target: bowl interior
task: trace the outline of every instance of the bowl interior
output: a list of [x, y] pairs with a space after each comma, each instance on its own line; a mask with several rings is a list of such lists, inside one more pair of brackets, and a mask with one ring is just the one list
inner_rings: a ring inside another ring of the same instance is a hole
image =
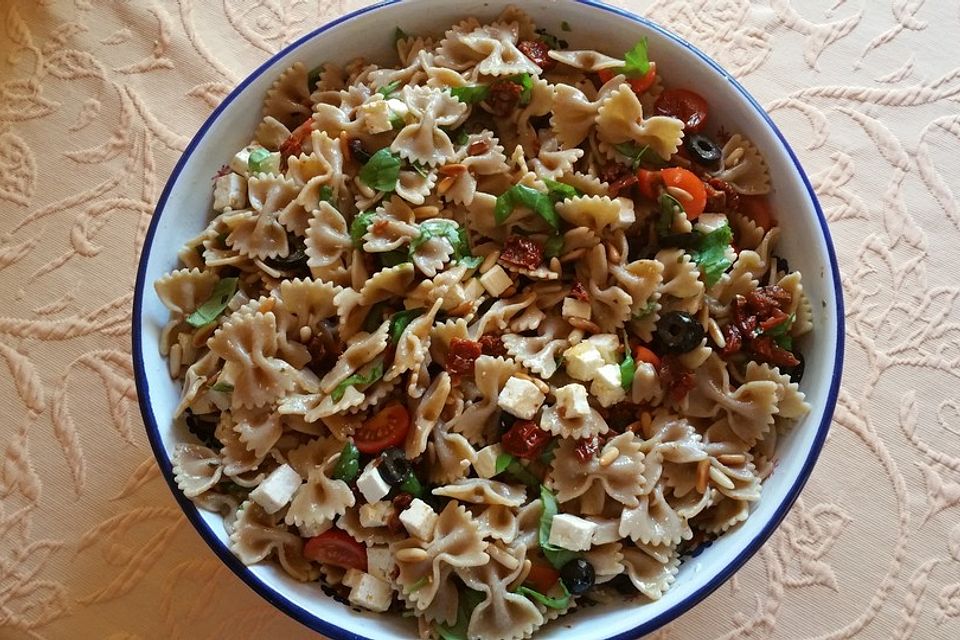
[[[730, 132], [741, 132], [756, 143], [768, 161], [775, 188], [772, 198], [782, 226], [780, 254], [803, 273], [804, 285], [814, 307], [815, 330], [805, 341], [806, 371], [801, 387], [814, 408], [778, 445], [779, 465], [764, 485], [763, 496], [748, 520], [682, 565], [676, 582], [660, 601], [627, 606], [620, 603], [583, 609], [544, 629], [539, 636], [545, 639], [635, 637], [668, 622], [707, 595], [753, 554], [785, 514], [812, 468], [832, 415], [840, 373], [842, 317], [836, 266], [825, 224], [807, 182], [790, 151], [758, 107], [724, 73], [701, 54], [653, 26], [614, 9], [574, 0], [531, 0], [522, 4], [539, 25], [569, 41], [571, 48], [597, 48], [612, 55], [628, 50], [642, 35], [649, 38], [650, 52], [668, 85], [693, 87], [710, 101], [712, 128], [722, 125]], [[206, 226], [212, 200], [210, 176], [253, 136], [266, 90], [283, 69], [298, 60], [310, 67], [325, 61], [345, 62], [359, 54], [376, 61], [392, 61], [392, 33], [397, 25], [409, 33], [438, 33], [468, 15], [491, 19], [509, 3], [505, 0], [444, 2], [436, 0], [406, 0], [365, 9], [316, 31], [263, 65], [222, 103], [192, 141], [164, 191], [147, 238], [137, 284], [134, 320], [134, 358], [144, 419], [160, 465], [168, 481], [172, 481], [169, 458], [175, 444], [189, 436], [171, 420], [180, 393], [156, 347], [168, 314], [154, 292], [152, 283], [165, 272], [177, 267], [176, 249]], [[267, 599], [311, 627], [332, 637], [409, 638], [414, 627], [408, 619], [353, 611], [322, 594], [318, 585], [297, 583], [270, 563], [246, 568], [226, 550], [226, 536], [219, 516], [198, 510], [174, 488], [179, 502], [208, 543], [232, 569]], [[570, 23], [572, 32], [561, 32], [561, 20]]]

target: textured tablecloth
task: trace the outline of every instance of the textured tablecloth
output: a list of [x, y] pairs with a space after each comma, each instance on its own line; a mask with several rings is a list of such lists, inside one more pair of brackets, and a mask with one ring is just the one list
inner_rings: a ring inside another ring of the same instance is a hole
[[[226, 92], [265, 58], [301, 33], [362, 4], [345, 0], [0, 0], [0, 357], [10, 373], [0, 376], [0, 638], [307, 638], [315, 636], [259, 599], [215, 559], [181, 514], [153, 462], [137, 409], [130, 354], [131, 301], [137, 255], [159, 190], [191, 135]], [[798, 151], [821, 197], [839, 252], [848, 311], [847, 366], [832, 433], [812, 479], [783, 526], [739, 574], [704, 603], [654, 636], [660, 640], [731, 638], [959, 638], [960, 622], [960, 401], [958, 397], [960, 226], [958, 139], [960, 135], [960, 5], [949, 0], [638, 0], [621, 2], [682, 34], [734, 72], [771, 112]]]

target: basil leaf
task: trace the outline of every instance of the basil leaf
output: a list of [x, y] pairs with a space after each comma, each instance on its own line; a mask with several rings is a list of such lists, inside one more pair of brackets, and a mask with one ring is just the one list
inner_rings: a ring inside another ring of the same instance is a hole
[[393, 267], [410, 261], [410, 257], [406, 251], [401, 249], [380, 253], [379, 256], [384, 267]]
[[400, 491], [408, 493], [416, 497], [422, 497], [425, 492], [424, 488], [415, 474], [410, 470], [399, 487]]
[[389, 120], [392, 130], [400, 130], [407, 124], [403, 117], [396, 113], [392, 113]]
[[491, 88], [487, 85], [475, 85], [471, 86], [456, 87], [451, 89], [451, 93], [458, 101], [468, 104], [475, 104], [481, 102], [486, 99]]
[[359, 175], [361, 181], [369, 187], [378, 191], [391, 192], [395, 190], [399, 176], [401, 161], [399, 157], [394, 155], [388, 147], [376, 152], [362, 168]]
[[333, 478], [349, 483], [356, 479], [359, 474], [359, 461], [360, 455], [358, 450], [353, 441], [347, 441], [342, 450], [339, 458], [333, 470]]
[[469, 255], [458, 259], [458, 263], [463, 265], [470, 269], [475, 269], [482, 264], [484, 259], [482, 257]]
[[539, 524], [538, 537], [541, 550], [548, 561], [556, 568], [560, 568], [572, 559], [579, 557], [577, 553], [551, 545], [549, 539], [553, 518], [559, 512], [557, 499], [546, 486], [541, 485], [541, 499], [543, 508]]
[[377, 88], [376, 93], [377, 93], [383, 96], [383, 98], [388, 98], [399, 89], [402, 84], [401, 80], [396, 80], [391, 82], [384, 86]]
[[667, 164], [651, 149], [649, 145], [641, 146], [631, 142], [614, 145], [617, 152], [631, 160], [631, 167], [635, 170], [644, 164], [655, 168], [663, 167]]
[[794, 313], [788, 316], [785, 320], [771, 328], [763, 332], [765, 335], [776, 338], [787, 335], [794, 323], [797, 315]]
[[328, 203], [332, 206], [336, 206], [335, 203], [333, 190], [330, 185], [324, 185], [320, 188], [319, 195], [319, 201]]
[[404, 40], [410, 36], [405, 32], [398, 26], [394, 30], [393, 38], [395, 47], [400, 40]]
[[411, 241], [410, 248], [411, 255], [421, 246], [429, 240], [435, 237], [445, 238], [455, 250], [459, 247], [461, 239], [459, 232], [459, 227], [455, 222], [444, 219], [429, 219], [420, 224], [418, 236]]
[[545, 595], [529, 587], [521, 585], [515, 592], [531, 599], [549, 608], [556, 609], [564, 609], [569, 605], [571, 594], [561, 580], [559, 584], [564, 594], [563, 596], [554, 598]]
[[211, 386], [211, 390], [224, 393], [229, 393], [234, 391], [234, 385], [227, 382], [218, 382]]
[[420, 308], [398, 312], [392, 315], [390, 319], [389, 335], [391, 343], [397, 344], [404, 331], [411, 322], [424, 313], [424, 309]]
[[706, 287], [711, 287], [718, 281], [726, 270], [731, 266], [732, 262], [727, 255], [727, 249], [731, 244], [733, 237], [732, 231], [727, 223], [709, 233], [700, 236], [697, 245], [691, 253], [692, 260], [700, 267]]
[[532, 76], [528, 73], [522, 73], [508, 78], [509, 81], [521, 86], [522, 90], [520, 96], [520, 105], [528, 105], [532, 97], [533, 83]]
[[560, 39], [550, 33], [544, 28], [539, 28], [534, 31], [540, 38], [544, 42], [552, 49], [565, 49], [570, 45], [566, 40]]
[[544, 182], [548, 188], [551, 200], [555, 203], [568, 199], [585, 195], [580, 190], [570, 185], [549, 179], [544, 179]]
[[495, 208], [495, 219], [498, 224], [503, 224], [517, 206], [525, 206], [529, 208], [542, 218], [555, 230], [559, 230], [559, 217], [549, 196], [523, 184], [515, 184], [503, 194], [497, 197]]
[[511, 454], [507, 453], [503, 453], [497, 456], [495, 464], [495, 475], [506, 472], [533, 489], [540, 487], [540, 480], [535, 476]]
[[440, 623], [435, 623], [435, 629], [439, 636], [444, 640], [467, 640], [467, 629], [474, 610], [485, 598], [485, 594], [465, 587], [459, 595], [458, 602], [458, 611], [456, 623], [451, 627], [445, 625]]
[[351, 222], [350, 231], [351, 238], [354, 246], [358, 248], [363, 244], [363, 237], [367, 232], [372, 220], [376, 213], [372, 211], [359, 213]]
[[650, 63], [648, 55], [648, 42], [645, 36], [630, 50], [624, 56], [625, 65], [621, 70], [628, 78], [637, 77], [641, 77], [647, 74], [650, 68]]
[[684, 215], [684, 210], [680, 202], [673, 197], [666, 193], [662, 193], [658, 201], [661, 212], [656, 225], [656, 231], [659, 236], [666, 236], [672, 233], [674, 217], [677, 215]]
[[384, 373], [384, 367], [381, 359], [365, 374], [357, 373], [353, 374], [337, 385], [331, 394], [334, 402], [339, 402], [342, 398], [347, 388], [354, 386], [366, 387], [380, 379]]
[[793, 338], [790, 334], [785, 334], [774, 338], [775, 343], [781, 348], [788, 351], [793, 351]]
[[497, 458], [495, 464], [495, 475], [498, 475], [504, 472], [515, 460], [514, 456], [508, 453], [501, 453]]
[[373, 332], [382, 324], [384, 311], [389, 307], [386, 301], [382, 301], [373, 305], [367, 314], [363, 324], [363, 330], [369, 333]]
[[626, 391], [630, 391], [637, 369], [636, 363], [630, 351], [629, 344], [625, 341], [625, 357], [620, 366], [620, 371], [622, 388]]
[[544, 245], [544, 257], [547, 259], [561, 255], [564, 247], [564, 238], [560, 234], [555, 236], [552, 236], [547, 239]]
[[238, 277], [222, 278], [214, 288], [209, 298], [187, 317], [187, 323], [196, 328], [205, 326], [215, 321], [225, 309], [237, 290], [238, 284]]
[[658, 303], [654, 299], [646, 303], [644, 307], [639, 310], [633, 315], [633, 319], [640, 319], [645, 318], [652, 314], [656, 309]]
[[469, 140], [469, 134], [464, 127], [460, 127], [454, 131], [446, 131], [449, 137], [452, 133], [452, 137], [451, 139], [453, 143], [459, 146], [465, 145]]

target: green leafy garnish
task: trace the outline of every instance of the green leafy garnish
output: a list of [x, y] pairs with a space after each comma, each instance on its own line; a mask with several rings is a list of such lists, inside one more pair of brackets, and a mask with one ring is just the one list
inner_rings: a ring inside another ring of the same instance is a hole
[[557, 499], [546, 486], [541, 485], [541, 500], [543, 508], [539, 524], [538, 537], [541, 550], [548, 561], [556, 568], [560, 568], [572, 559], [579, 557], [576, 553], [550, 544], [549, 539], [553, 518], [559, 512]]
[[405, 590], [408, 594], [413, 593], [417, 591], [425, 586], [430, 582], [430, 574], [424, 576], [412, 584], [408, 587], [405, 588]]
[[726, 223], [711, 232], [700, 236], [695, 248], [691, 253], [692, 259], [699, 267], [703, 276], [705, 285], [710, 288], [717, 282], [725, 271], [733, 264], [727, 255], [727, 249], [731, 244], [733, 237], [731, 228]]
[[647, 145], [641, 146], [631, 142], [616, 144], [615, 147], [616, 151], [631, 160], [631, 166], [634, 171], [644, 164], [656, 168], [665, 166], [665, 162]]
[[211, 390], [218, 392], [227, 393], [234, 391], [234, 385], [227, 382], [222, 382], [218, 381], [217, 383], [211, 386]]
[[555, 230], [559, 230], [559, 219], [550, 196], [525, 185], [517, 183], [497, 198], [495, 208], [495, 219], [498, 224], [503, 224], [517, 206], [525, 206], [529, 208], [542, 218]]
[[461, 127], [452, 132], [447, 130], [448, 135], [453, 134], [451, 138], [453, 143], [459, 146], [465, 145], [469, 139], [469, 134], [464, 127]]
[[630, 50], [624, 56], [625, 65], [621, 70], [628, 78], [633, 77], [641, 77], [647, 74], [650, 68], [650, 63], [648, 55], [648, 42], [645, 36]]
[[624, 335], [625, 357], [620, 366], [621, 384], [624, 390], [630, 391], [637, 369], [636, 363], [632, 355], [629, 344]]
[[225, 309], [237, 290], [238, 282], [238, 277], [222, 278], [214, 288], [209, 298], [187, 317], [187, 323], [196, 328], [203, 327], [215, 321]]
[[393, 38], [395, 47], [400, 40], [404, 40], [410, 36], [405, 32], [398, 26], [394, 30]]
[[454, 221], [443, 219], [428, 219], [419, 225], [419, 235], [410, 242], [410, 253], [412, 254], [430, 239], [437, 237], [446, 239], [455, 250], [460, 243], [461, 239], [458, 226]]
[[561, 255], [564, 247], [564, 239], [562, 235], [556, 235], [548, 238], [544, 245], [544, 258], [549, 259]]
[[569, 605], [571, 594], [561, 580], [559, 583], [564, 595], [556, 598], [547, 596], [529, 587], [521, 585], [515, 592], [531, 599], [549, 608], [556, 609], [564, 609]]
[[658, 235], [665, 236], [672, 233], [674, 218], [678, 215], [684, 215], [684, 209], [680, 202], [667, 193], [662, 193], [658, 201], [660, 209], [660, 215], [656, 224], [656, 230]]
[[515, 459], [511, 454], [506, 453], [502, 453], [497, 456], [495, 467], [495, 475], [498, 475], [504, 472]]
[[548, 188], [548, 194], [554, 203], [584, 195], [580, 190], [570, 185], [560, 182], [545, 178], [544, 182]]
[[358, 213], [351, 223], [350, 230], [351, 238], [354, 246], [359, 248], [363, 242], [363, 237], [366, 233], [376, 213], [372, 211]]
[[362, 327], [365, 332], [372, 333], [377, 329], [383, 321], [384, 312], [389, 306], [385, 300], [377, 303], [371, 307], [364, 320]]
[[391, 126], [393, 130], [400, 130], [407, 124], [403, 117], [395, 113], [391, 113], [389, 121]]
[[789, 333], [796, 319], [796, 314], [792, 313], [785, 320], [771, 328], [763, 332], [763, 335], [768, 336], [773, 338], [775, 343], [781, 348], [789, 351], [793, 351], [793, 338]]
[[633, 314], [633, 319], [642, 319], [647, 317], [651, 315], [656, 309], [658, 303], [654, 300], [650, 300], [640, 309]]
[[458, 600], [458, 611], [456, 623], [451, 627], [445, 625], [437, 622], [434, 629], [443, 640], [466, 640], [469, 622], [474, 610], [485, 598], [485, 594], [465, 587], [460, 593]]
[[391, 251], [378, 254], [384, 267], [393, 267], [410, 261], [409, 253], [402, 249], [397, 249]]
[[423, 314], [424, 309], [418, 308], [398, 312], [392, 315], [390, 319], [389, 335], [391, 343], [395, 344], [399, 343], [400, 338], [407, 327], [413, 320]]
[[365, 387], [370, 385], [382, 378], [384, 371], [383, 361], [379, 360], [366, 374], [356, 373], [350, 376], [337, 385], [331, 394], [333, 401], [338, 402], [342, 399], [346, 389], [352, 386]]
[[324, 185], [320, 188], [319, 195], [319, 201], [328, 203], [332, 206], [335, 206], [334, 194], [331, 185]]
[[324, 69], [323, 65], [318, 65], [320, 66], [315, 67], [308, 72], [308, 91], [312, 93], [315, 89], [320, 80], [320, 77]]
[[378, 191], [390, 192], [395, 190], [399, 176], [401, 165], [401, 159], [392, 153], [389, 148], [383, 148], [376, 152], [362, 168], [359, 174], [360, 180], [369, 187]]
[[565, 49], [570, 45], [566, 40], [560, 39], [550, 33], [544, 28], [539, 28], [534, 31], [540, 38], [545, 43], [552, 49]]
[[420, 176], [425, 178], [429, 177], [429, 167], [417, 161], [414, 161], [409, 164]]
[[349, 483], [353, 481], [359, 474], [359, 463], [360, 455], [358, 450], [353, 441], [347, 441], [342, 450], [339, 458], [333, 470], [333, 478]]
[[489, 94], [490, 88], [488, 85], [475, 85], [471, 86], [456, 87], [451, 89], [451, 94], [461, 102], [468, 104], [475, 104], [481, 102], [486, 99]]
[[267, 149], [261, 148], [257, 148], [252, 150], [248, 156], [248, 170], [252, 173], [263, 173], [267, 172], [266, 161], [270, 158], [271, 154]]
[[540, 480], [535, 476], [511, 454], [507, 453], [501, 453], [497, 458], [495, 465], [495, 470], [497, 475], [504, 472], [508, 473], [531, 488], [535, 489], [540, 486]]
[[559, 444], [560, 438], [555, 438], [550, 440], [538, 458], [541, 463], [545, 465], [551, 464], [555, 456], [555, 450]]
[[399, 89], [402, 84], [401, 80], [396, 80], [391, 82], [384, 86], [377, 88], [376, 93], [381, 94], [384, 98], [388, 98]]
[[573, 30], [572, 29], [569, 23], [565, 20], [561, 22], [561, 30], [565, 32], [569, 32]]
[[528, 73], [522, 73], [508, 78], [509, 81], [521, 86], [520, 103], [522, 105], [528, 105], [532, 97], [533, 83], [533, 77]]
[[415, 474], [411, 470], [399, 486], [400, 491], [408, 493], [415, 497], [421, 497], [424, 495], [425, 491], [423, 486]]

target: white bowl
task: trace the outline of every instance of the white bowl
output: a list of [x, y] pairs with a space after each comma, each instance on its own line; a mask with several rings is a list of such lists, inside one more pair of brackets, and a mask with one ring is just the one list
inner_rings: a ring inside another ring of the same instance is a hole
[[[681, 615], [723, 583], [757, 551], [786, 514], [810, 474], [825, 439], [836, 401], [842, 366], [843, 312], [838, 268], [827, 225], [810, 184], [784, 138], [754, 99], [709, 57], [662, 28], [627, 12], [588, 0], [512, 0], [532, 15], [538, 24], [559, 35], [561, 21], [567, 20], [575, 30], [561, 35], [575, 48], [595, 48], [613, 54], [628, 50], [641, 36], [648, 36], [651, 55], [668, 85], [693, 87], [711, 102], [711, 123], [748, 136], [766, 156], [775, 189], [772, 199], [782, 227], [781, 253], [803, 274], [805, 288], [813, 304], [815, 329], [805, 344], [806, 370], [801, 386], [813, 408], [778, 445], [779, 464], [763, 486], [763, 496], [748, 519], [682, 565], [676, 582], [659, 601], [626, 606], [621, 603], [580, 609], [538, 632], [543, 639], [637, 638]], [[415, 625], [399, 616], [356, 612], [324, 595], [317, 584], [297, 583], [271, 562], [247, 568], [230, 553], [220, 517], [198, 509], [175, 488], [170, 460], [175, 443], [189, 438], [171, 419], [180, 394], [157, 347], [168, 313], [154, 292], [153, 281], [177, 265], [176, 249], [206, 226], [211, 199], [210, 177], [249, 139], [259, 119], [264, 94], [281, 71], [298, 60], [310, 67], [325, 61], [344, 62], [355, 56], [390, 59], [393, 28], [399, 26], [409, 33], [438, 33], [466, 15], [492, 19], [510, 0], [478, 1], [394, 0], [357, 11], [307, 34], [259, 67], [224, 100], [198, 131], [175, 168], [161, 196], [147, 234], [137, 278], [133, 322], [133, 353], [137, 386], [146, 429], [160, 467], [186, 515], [215, 553], [247, 584], [275, 606], [307, 626], [335, 639], [414, 637]]]

